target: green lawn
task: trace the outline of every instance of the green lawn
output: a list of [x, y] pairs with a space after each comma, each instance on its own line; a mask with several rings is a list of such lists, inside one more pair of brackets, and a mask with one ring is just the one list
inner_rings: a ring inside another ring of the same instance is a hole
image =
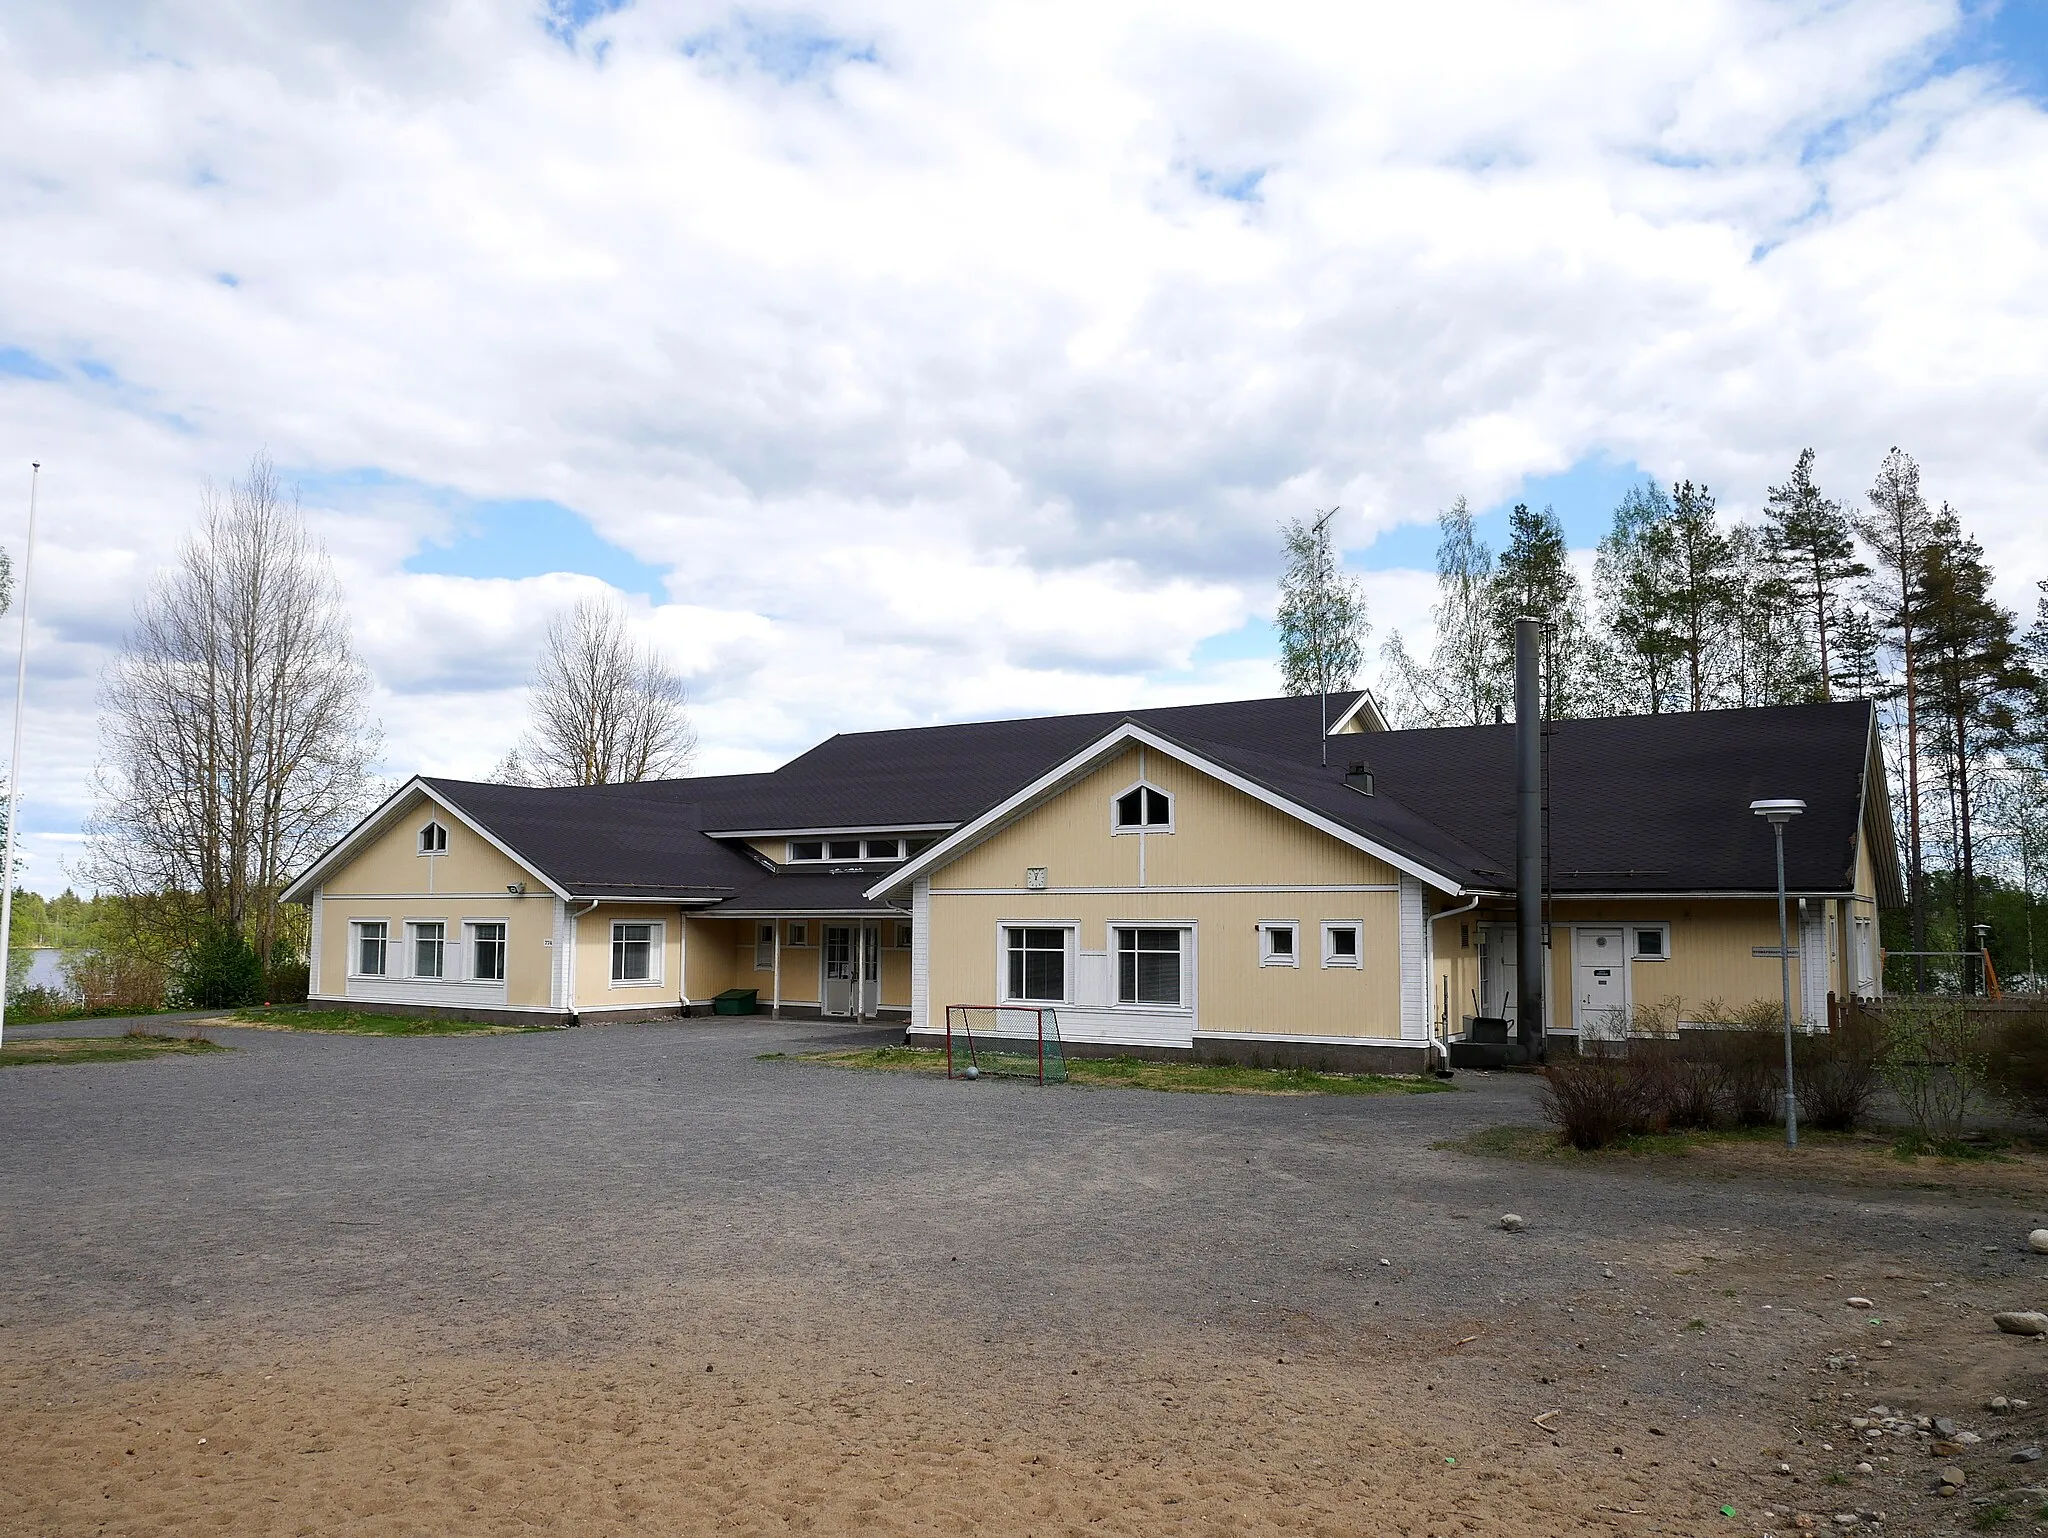
[[165, 1056], [201, 1055], [229, 1050], [218, 1043], [196, 1036], [165, 1036], [136, 1032], [121, 1036], [27, 1039], [8, 1039], [0, 1050], [0, 1068], [47, 1064], [118, 1062]]
[[275, 1007], [249, 1007], [221, 1017], [221, 1023], [269, 1029], [390, 1036], [435, 1036], [481, 1034], [508, 1034], [554, 1029], [548, 1026], [510, 1026], [439, 1017], [415, 1017], [369, 1013]]
[[[1187, 1093], [1293, 1095], [1317, 1094], [1354, 1095], [1431, 1093], [1449, 1091], [1453, 1086], [1434, 1079], [1328, 1073], [1302, 1069], [1260, 1069], [1234, 1065], [1147, 1061], [1131, 1057], [1102, 1058], [1067, 1058], [1068, 1081], [1082, 1086], [1128, 1088]], [[884, 1047], [799, 1054], [793, 1060], [846, 1068], [942, 1074], [945, 1070], [945, 1052], [936, 1049]], [[764, 1060], [782, 1058], [784, 1054], [764, 1054]]]

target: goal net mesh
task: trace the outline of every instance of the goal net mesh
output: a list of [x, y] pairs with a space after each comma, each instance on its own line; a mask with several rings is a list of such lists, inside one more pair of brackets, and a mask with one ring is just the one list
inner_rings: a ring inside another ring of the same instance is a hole
[[1022, 1077], [1044, 1082], [1062, 1082], [1067, 1078], [1055, 1009], [1000, 1005], [949, 1005], [946, 1012], [946, 1045], [949, 1077], [962, 1077], [971, 1066], [979, 1076]]

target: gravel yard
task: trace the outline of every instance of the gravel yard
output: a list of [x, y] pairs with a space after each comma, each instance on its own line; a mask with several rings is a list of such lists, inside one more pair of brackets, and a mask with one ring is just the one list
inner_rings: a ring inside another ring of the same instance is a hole
[[[2009, 1456], [2043, 1438], [2048, 1346], [1992, 1331], [1988, 1310], [2048, 1304], [2048, 1260], [2024, 1249], [2048, 1199], [2019, 1195], [1486, 1159], [1429, 1145], [1535, 1114], [1530, 1079], [1465, 1074], [1458, 1094], [1366, 1097], [1183, 1095], [851, 1072], [765, 1055], [887, 1040], [811, 1023], [717, 1020], [511, 1036], [399, 1039], [216, 1029], [233, 1054], [16, 1070], [0, 1080], [7, 1172], [0, 1184], [0, 1422], [18, 1453], [0, 1474], [0, 1523], [13, 1532], [777, 1531], [862, 1526], [963, 1531], [1796, 1532], [1802, 1520], [1889, 1533], [2035, 1529], [2048, 1473]], [[1976, 1443], [1920, 1434], [1919, 1415], [1951, 1417]], [[1993, 1393], [2029, 1401], [2016, 1415], [1985, 1410]], [[1933, 1489], [1947, 1467], [1966, 1475], [1955, 1495]]]

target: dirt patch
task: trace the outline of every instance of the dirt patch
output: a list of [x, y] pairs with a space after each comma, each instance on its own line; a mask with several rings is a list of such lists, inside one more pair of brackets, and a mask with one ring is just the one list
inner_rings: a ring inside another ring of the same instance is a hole
[[0, 1067], [130, 1061], [163, 1056], [192, 1056], [231, 1050], [218, 1043], [199, 1036], [181, 1037], [133, 1034], [121, 1036], [23, 1038], [8, 1041], [0, 1050]]
[[[1431, 1079], [1365, 1074], [1340, 1074], [1300, 1068], [1269, 1069], [1230, 1064], [1160, 1062], [1127, 1057], [1093, 1058], [1066, 1058], [1057, 1072], [1067, 1083], [1092, 1088], [1128, 1088], [1185, 1093], [1275, 1095], [1368, 1095], [1454, 1092], [1454, 1085]], [[844, 1068], [943, 1074], [948, 1070], [945, 1053], [930, 1048], [885, 1047], [801, 1053], [791, 1060]], [[1035, 1065], [1022, 1054], [1004, 1054], [1013, 1061], [1012, 1076], [1029, 1077]], [[785, 1057], [779, 1053], [763, 1055], [764, 1062]]]
[[1811, 1181], [1850, 1186], [2011, 1197], [2037, 1203], [2048, 1190], [2048, 1156], [2029, 1146], [1995, 1147], [1960, 1157], [1905, 1151], [1890, 1135], [1805, 1133], [1797, 1150], [1786, 1147], [1779, 1132], [1674, 1134], [1629, 1139], [1605, 1150], [1585, 1151], [1570, 1148], [1547, 1128], [1514, 1126], [1492, 1128], [1434, 1145], [1444, 1150], [1589, 1167], [1623, 1167], [1654, 1171], [1660, 1166], [1681, 1169], [1686, 1176], [1712, 1175], [1730, 1178]]
[[914, 1531], [971, 1532], [1533, 1534], [1690, 1531], [1731, 1496], [1733, 1478], [1707, 1466], [1703, 1441], [1661, 1438], [1642, 1425], [1591, 1427], [1581, 1412], [1554, 1433], [1455, 1393], [1457, 1336], [1403, 1341], [1370, 1355], [1311, 1342], [1260, 1356], [1215, 1340], [1115, 1357], [1014, 1352], [929, 1338], [908, 1349], [901, 1334], [818, 1344], [725, 1335], [686, 1338], [630, 1356], [578, 1361], [395, 1352], [387, 1340], [249, 1341], [123, 1357], [78, 1332], [10, 1333], [0, 1433], [39, 1452], [0, 1469], [0, 1526], [19, 1533], [381, 1533]]

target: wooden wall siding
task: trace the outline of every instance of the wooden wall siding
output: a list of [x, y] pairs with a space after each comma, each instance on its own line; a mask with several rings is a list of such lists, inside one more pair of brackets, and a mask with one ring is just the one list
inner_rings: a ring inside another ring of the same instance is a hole
[[[575, 1008], [580, 1012], [600, 1012], [607, 1009], [648, 1008], [681, 999], [682, 919], [677, 907], [652, 904], [602, 903], [586, 914], [587, 901], [572, 908], [575, 929], [574, 990]], [[646, 984], [611, 984], [611, 928], [615, 921], [655, 923], [663, 927], [660, 980]]]
[[1417, 878], [1403, 874], [1399, 883], [1399, 942], [1401, 997], [1400, 1035], [1405, 1039], [1418, 1040], [1427, 1036], [1428, 974], [1425, 888]]
[[705, 1003], [732, 986], [752, 986], [751, 981], [741, 985], [735, 982], [735, 930], [740, 927], [738, 921], [693, 917], [684, 920], [685, 970], [684, 982], [688, 1000], [694, 1003]]
[[[822, 975], [822, 930], [826, 924], [858, 922], [814, 916], [798, 921], [806, 925], [808, 944], [799, 948], [787, 944], [790, 920], [781, 920], [784, 942], [781, 954], [782, 974], [780, 1002], [815, 1007], [821, 1003]], [[756, 966], [755, 934], [757, 926], [770, 920], [727, 920], [731, 933], [725, 949], [728, 980], [720, 986], [758, 989], [760, 1007], [765, 1011], [776, 1001], [774, 968]], [[878, 973], [880, 1008], [907, 1010], [912, 1004], [912, 951], [893, 949], [889, 944], [897, 918], [885, 917], [868, 921], [880, 927], [883, 942]], [[693, 979], [693, 998], [704, 999], [711, 995], [698, 993]]]
[[[1000, 985], [997, 930], [1004, 923], [1079, 923], [1081, 951], [1104, 953], [1112, 949], [1109, 931], [1116, 923], [1194, 923], [1196, 930], [1195, 1011], [1178, 1021], [1179, 1045], [1190, 1045], [1194, 1031], [1393, 1040], [1401, 1038], [1401, 986], [1397, 892], [1165, 893], [1062, 894], [1056, 893], [961, 894], [935, 887], [930, 897], [929, 1028], [939, 1029], [947, 1004], [998, 1002]], [[1361, 931], [1361, 968], [1324, 968], [1321, 964], [1321, 923], [1327, 919], [1357, 922]], [[1258, 924], [1285, 919], [1299, 923], [1299, 966], [1261, 966]], [[1091, 1026], [1104, 1029], [1121, 1011], [1103, 1011]]]
[[[430, 1005], [549, 1009], [554, 899], [538, 878], [427, 801], [399, 818], [322, 884], [314, 899], [317, 966], [315, 993], [322, 998]], [[451, 951], [462, 944], [464, 920], [501, 921], [507, 923], [507, 982], [501, 986], [467, 982], [459, 978], [407, 979], [404, 924], [413, 919], [445, 922]], [[382, 980], [351, 978], [352, 921], [380, 919], [389, 926], [394, 974]], [[448, 828], [448, 852], [431, 858], [417, 854], [418, 829], [431, 819]], [[528, 894], [515, 898], [505, 889], [524, 881]]]
[[[1395, 884], [1395, 869], [1163, 754], [1132, 748], [933, 875], [933, 891], [982, 888], [1023, 889], [1028, 868], [1045, 867], [1052, 888], [1139, 886], [1142, 843], [1145, 886]], [[1174, 796], [1175, 832], [1111, 836], [1111, 799], [1139, 779], [1142, 757], [1145, 780]]]
[[931, 1028], [931, 881], [927, 875], [913, 882], [911, 918], [913, 926], [912, 968], [910, 982], [910, 1022], [913, 1029], [923, 1030]]

